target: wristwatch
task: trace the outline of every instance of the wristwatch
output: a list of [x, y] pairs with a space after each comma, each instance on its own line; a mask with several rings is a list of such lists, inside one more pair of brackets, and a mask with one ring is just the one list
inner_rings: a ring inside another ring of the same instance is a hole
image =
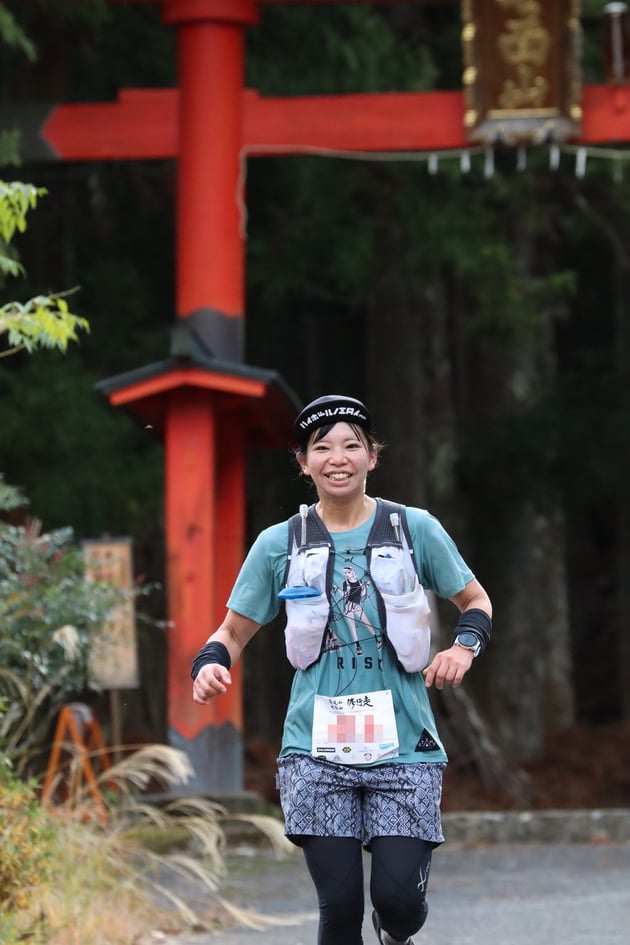
[[478, 656], [481, 650], [481, 644], [476, 634], [471, 631], [460, 631], [455, 639], [453, 644], [472, 651], [474, 657]]

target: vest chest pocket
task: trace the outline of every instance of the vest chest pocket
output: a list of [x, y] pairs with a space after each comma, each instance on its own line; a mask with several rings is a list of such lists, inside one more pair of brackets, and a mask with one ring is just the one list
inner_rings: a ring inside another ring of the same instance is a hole
[[370, 564], [371, 576], [382, 598], [386, 614], [386, 633], [403, 668], [410, 673], [419, 672], [429, 663], [431, 636], [430, 629], [430, 608], [427, 596], [419, 581], [417, 573], [411, 567], [403, 548], [383, 547], [373, 554]]
[[287, 656], [291, 664], [296, 668], [304, 670], [318, 659], [320, 654], [324, 632], [328, 623], [329, 611], [329, 603], [326, 595], [321, 593], [317, 596], [301, 597], [285, 600], [287, 623], [285, 629], [285, 640]]
[[326, 576], [330, 550], [327, 545], [303, 550], [293, 549], [287, 576], [287, 585], [278, 595], [285, 602], [287, 622], [285, 629], [285, 639], [286, 651], [289, 661], [295, 668], [304, 670], [319, 658], [324, 634], [328, 622], [330, 607], [326, 589]]
[[430, 608], [426, 594], [416, 576], [416, 586], [413, 591], [398, 596], [381, 592], [386, 612], [387, 637], [391, 642], [404, 669], [410, 673], [419, 672], [429, 663], [431, 638], [430, 625]]

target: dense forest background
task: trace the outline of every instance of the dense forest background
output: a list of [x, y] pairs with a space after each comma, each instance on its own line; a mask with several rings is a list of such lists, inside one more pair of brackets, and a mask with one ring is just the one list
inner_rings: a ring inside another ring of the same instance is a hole
[[[456, 155], [430, 173], [425, 156], [417, 161], [305, 157], [255, 159], [248, 162], [246, 361], [278, 372], [303, 401], [333, 390], [365, 398], [387, 450], [370, 486], [372, 493], [429, 508], [443, 520], [495, 602], [495, 641], [466, 684], [499, 747], [515, 762], [536, 765], [580, 732], [579, 757], [592, 760], [605, 731], [619, 732], [630, 719], [630, 387], [630, 169], [605, 155], [591, 156], [582, 177], [568, 151], [554, 170], [547, 148], [531, 148], [524, 168], [511, 148], [497, 152], [491, 176], [479, 155], [465, 174]], [[163, 582], [162, 452], [160, 444], [94, 392], [97, 381], [167, 356], [173, 319], [175, 163], [157, 161], [29, 164], [3, 167], [2, 177], [29, 180], [50, 191], [18, 245], [27, 273], [23, 295], [78, 286], [72, 308], [91, 322], [91, 333], [65, 357], [47, 353], [4, 360], [0, 372], [0, 470], [31, 497], [31, 511], [49, 528], [72, 525], [79, 540], [108, 534], [133, 536], [136, 571], [150, 581]], [[247, 34], [247, 83], [267, 95], [460, 88], [462, 71], [459, 3], [264, 6], [260, 25]], [[38, 49], [34, 63], [16, 50], [5, 49], [0, 66], [1, 104], [112, 100], [120, 88], [173, 86], [177, 76], [175, 35], [160, 23], [159, 5], [66, 0], [6, 2]], [[272, 626], [253, 641], [246, 662], [246, 730], [249, 742], [276, 748], [290, 680], [280, 629]], [[306, 494], [287, 453], [276, 451], [251, 456], [248, 492], [248, 536], [291, 513]], [[127, 699], [127, 738], [164, 736], [165, 633], [154, 623], [139, 628], [143, 687]], [[602, 82], [600, 2], [583, 0], [583, 82]], [[628, 747], [608, 797], [630, 787]], [[163, 590], [150, 598], [150, 615], [159, 621], [165, 614]], [[439, 614], [446, 635], [454, 619], [448, 608]], [[466, 754], [453, 725], [452, 751]], [[14, 283], [1, 289], [7, 299], [17, 295]]]

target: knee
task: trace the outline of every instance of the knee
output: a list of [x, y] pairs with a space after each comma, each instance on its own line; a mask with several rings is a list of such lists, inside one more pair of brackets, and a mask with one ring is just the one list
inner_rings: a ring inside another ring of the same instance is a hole
[[381, 921], [382, 926], [397, 940], [404, 941], [421, 929], [427, 918], [429, 909], [425, 894], [406, 897], [376, 893], [372, 895], [372, 903]]
[[373, 866], [370, 886], [372, 902], [385, 930], [395, 939], [403, 941], [409, 938], [424, 925], [429, 911], [426, 897], [431, 858], [431, 845], [423, 841], [400, 837], [374, 839], [372, 846]]

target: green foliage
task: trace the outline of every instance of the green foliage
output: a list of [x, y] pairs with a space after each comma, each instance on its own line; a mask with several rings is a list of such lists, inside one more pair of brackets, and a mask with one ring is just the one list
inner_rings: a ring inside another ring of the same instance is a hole
[[[14, 759], [18, 770], [22, 769], [47, 732], [48, 721], [60, 705], [74, 694], [82, 692], [88, 687], [88, 655], [91, 636], [104, 625], [113, 608], [121, 603], [123, 592], [106, 583], [86, 578], [82, 552], [73, 544], [73, 532], [69, 528], [43, 533], [38, 522], [18, 527], [0, 522], [0, 652], [3, 658], [0, 673], [0, 695], [4, 699], [0, 720], [0, 752]], [[0, 498], [8, 509], [24, 504], [21, 496], [0, 481]]]
[[5, 482], [3, 474], [0, 472], [0, 512], [6, 512], [21, 508], [28, 504], [28, 500], [23, 495], [21, 491], [15, 487], [10, 485]]
[[[85, 687], [87, 649], [91, 634], [102, 625], [114, 605], [120, 601], [120, 595], [108, 585], [86, 579], [82, 553], [72, 545], [73, 534], [69, 528], [41, 534], [37, 522], [26, 526], [0, 525], [0, 646], [3, 656], [3, 667], [30, 679], [36, 691], [51, 681], [68, 666], [73, 667], [59, 687], [58, 698]], [[59, 630], [68, 626], [74, 627], [76, 634], [74, 647], [67, 647]]]
[[[55, 101], [100, 101], [114, 98], [121, 87], [172, 86], [176, 81], [176, 31], [163, 27], [160, 3], [111, 3], [105, 0], [5, 0], [4, 4], [37, 49], [39, 55], [36, 62], [26, 64], [18, 53], [5, 55], [0, 63], [0, 82], [6, 73], [23, 74], [27, 71], [29, 87], [34, 98], [47, 102], [53, 94]], [[51, 60], [46, 55], [52, 43], [55, 50], [53, 57], [56, 83], [50, 81]]]
[[104, 533], [133, 536], [138, 570], [145, 571], [147, 567], [141, 557], [145, 545], [157, 553], [161, 548], [161, 526], [163, 477], [161, 445], [152, 434], [132, 422], [127, 415], [113, 410], [93, 391], [96, 378], [75, 358], [70, 359], [53, 352], [45, 358], [13, 358], [10, 369], [0, 372], [0, 453], [7, 478], [22, 484], [32, 506], [45, 521], [48, 528], [59, 528], [70, 522], [79, 538], [96, 538]]
[[18, 275], [23, 273], [23, 269], [16, 260], [9, 255], [8, 247], [16, 232], [24, 232], [27, 226], [26, 219], [28, 211], [36, 207], [38, 198], [46, 193], [45, 188], [38, 188], [32, 185], [19, 182], [5, 182], [0, 180], [0, 272], [4, 274]]
[[20, 151], [21, 139], [21, 133], [19, 129], [0, 129], [0, 166], [5, 167], [11, 165], [16, 166], [21, 163]]
[[[0, 307], [0, 335], [7, 333], [11, 348], [1, 355], [13, 354], [22, 347], [29, 353], [40, 347], [55, 348], [65, 351], [70, 341], [77, 340], [77, 329], [89, 330], [88, 321], [70, 312], [66, 297], [67, 293], [61, 294], [39, 295], [24, 303], [10, 302]], [[24, 232], [26, 228], [26, 218], [28, 211], [36, 207], [38, 198], [46, 193], [46, 189], [19, 182], [6, 183], [0, 180], [0, 273], [15, 276], [23, 273], [23, 268], [10, 253], [9, 246], [16, 232]]]
[[[5, 3], [0, 3], [0, 39], [5, 47], [14, 49], [27, 58], [30, 63], [34, 62], [36, 58], [36, 50], [32, 42], [18, 23], [14, 15], [8, 8]], [[20, 143], [20, 132], [14, 129], [0, 129], [0, 166], [15, 165], [20, 163], [19, 147]], [[5, 272], [6, 263], [2, 255], [2, 241], [0, 241], [0, 271]]]
[[[248, 37], [248, 84], [256, 87], [264, 94], [318, 94], [347, 92], [406, 91], [422, 90], [432, 87], [438, 68], [426, 43], [422, 43], [419, 32], [408, 28], [400, 29], [382, 12], [369, 7], [349, 6], [313, 8], [308, 6], [289, 10], [281, 8], [264, 8], [262, 28], [251, 31]], [[297, 58], [294, 53], [295, 49], [301, 50]]]
[[4, 3], [0, 3], [0, 37], [5, 44], [18, 50], [24, 54], [32, 63], [36, 58], [36, 53], [35, 46], [18, 23], [14, 15], [12, 14]]
[[[299, 337], [314, 334], [304, 320], [312, 314], [314, 326], [336, 340], [326, 354], [332, 380], [342, 367], [334, 361], [336, 351], [345, 344], [360, 352], [366, 319], [377, 282], [391, 278], [416, 298], [430, 301], [444, 289], [465, 314], [459, 321], [462, 337], [458, 343], [484, 342], [489, 350], [505, 350], [509, 343], [527, 344], [543, 334], [556, 313], [565, 311], [576, 293], [577, 276], [570, 263], [555, 267], [547, 246], [556, 238], [552, 230], [557, 204], [557, 187], [553, 174], [531, 159], [535, 173], [516, 175], [513, 166], [498, 167], [491, 180], [483, 176], [483, 156], [474, 157], [470, 175], [461, 175], [458, 162], [442, 160], [435, 176], [427, 173], [426, 161], [377, 163], [358, 160], [336, 161], [324, 158], [267, 159], [250, 169], [251, 211], [248, 243], [249, 329], [253, 359], [263, 350], [266, 361], [287, 371], [287, 378], [299, 391], [305, 374], [300, 360], [286, 358], [285, 349], [292, 346], [308, 358]], [[283, 187], [290, 196], [290, 204], [274, 197]]]
[[22, 304], [15, 302], [8, 303], [0, 308], [0, 334], [7, 332], [11, 350], [3, 352], [2, 357], [23, 347], [29, 353], [41, 347], [54, 348], [65, 351], [70, 341], [78, 340], [77, 329], [89, 330], [89, 324], [86, 319], [71, 313], [64, 294], [40, 295]]
[[35, 889], [44, 885], [50, 875], [55, 852], [55, 830], [51, 819], [38, 803], [34, 783], [20, 781], [0, 766], [0, 917], [0, 932], [4, 931], [1, 923], [6, 920], [7, 914], [27, 908]]
[[37, 49], [31, 38], [33, 22], [52, 17], [54, 21], [69, 25], [78, 23], [87, 27], [99, 24], [107, 17], [107, 0], [83, 0], [78, 4], [72, 0], [34, 0], [26, 5], [22, 0], [4, 0], [0, 5], [0, 38], [8, 45], [19, 49], [32, 63], [37, 57]]

